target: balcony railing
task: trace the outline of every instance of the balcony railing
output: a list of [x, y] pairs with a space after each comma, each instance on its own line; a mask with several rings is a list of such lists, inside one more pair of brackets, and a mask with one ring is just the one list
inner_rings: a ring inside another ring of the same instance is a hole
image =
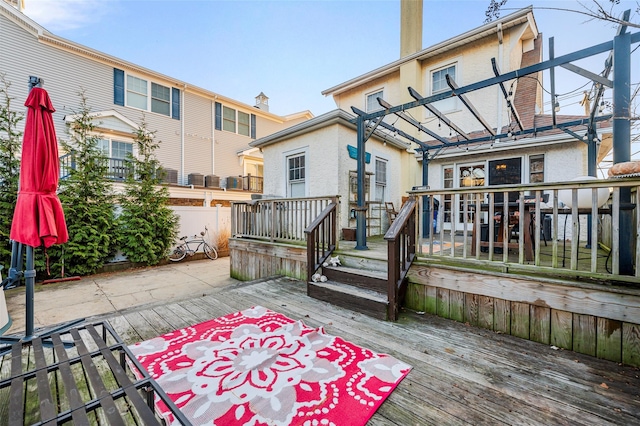
[[[482, 267], [507, 272], [522, 272], [596, 280], [640, 283], [640, 237], [640, 221], [638, 213], [638, 193], [640, 178], [573, 181], [571, 182], [411, 191], [419, 200], [418, 254], [442, 263]], [[433, 232], [433, 218], [436, 209], [440, 223], [438, 233]], [[440, 209], [435, 208], [434, 198], [438, 200]], [[630, 201], [624, 203], [625, 195]]]
[[265, 199], [249, 201], [241, 201], [232, 203], [231, 231], [233, 236], [265, 240], [274, 242], [305, 243], [306, 239], [305, 229], [332, 203], [338, 204], [338, 196], [328, 196], [324, 197], [275, 199]]
[[[105, 178], [119, 181], [124, 180], [134, 172], [133, 164], [128, 159], [114, 158], [107, 158], [108, 165], [106, 175], [105, 173]], [[60, 157], [60, 179], [66, 179], [71, 173], [71, 171], [76, 169], [76, 159], [74, 153], [68, 153]]]
[[254, 193], [263, 193], [263, 177], [259, 176], [254, 176], [250, 175], [243, 176], [243, 190], [248, 191]]

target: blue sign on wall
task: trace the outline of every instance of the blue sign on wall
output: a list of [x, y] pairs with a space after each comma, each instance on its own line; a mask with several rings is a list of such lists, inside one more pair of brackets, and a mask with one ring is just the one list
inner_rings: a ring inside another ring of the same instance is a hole
[[[357, 159], [357, 148], [353, 146], [349, 145], [347, 145], [348, 152], [350, 158]], [[371, 159], [371, 154], [367, 152], [365, 152], [365, 161], [368, 165], [369, 164]]]

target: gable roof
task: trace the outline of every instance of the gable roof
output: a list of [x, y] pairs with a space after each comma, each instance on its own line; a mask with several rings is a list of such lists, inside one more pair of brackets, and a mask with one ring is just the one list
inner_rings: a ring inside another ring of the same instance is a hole
[[[294, 138], [334, 124], [340, 124], [356, 130], [356, 126], [354, 122], [355, 116], [341, 109], [336, 109], [311, 119], [256, 140], [249, 143], [250, 147], [260, 148], [280, 142], [284, 140]], [[396, 148], [404, 150], [410, 148], [410, 144], [401, 141], [388, 135], [375, 131], [372, 136], [384, 141], [388, 144]]]
[[[88, 114], [97, 131], [101, 131], [102, 130], [115, 133], [122, 135], [131, 136], [140, 127], [134, 122], [115, 110], [106, 110], [104, 111], [92, 112]], [[74, 122], [81, 114], [70, 114], [64, 116], [64, 121], [69, 124]]]
[[338, 94], [373, 80], [392, 73], [398, 72], [403, 64], [416, 60], [423, 60], [463, 46], [469, 43], [497, 33], [506, 29], [525, 23], [529, 23], [532, 31], [532, 38], [536, 38], [538, 34], [537, 26], [532, 11], [534, 7], [530, 6], [484, 25], [441, 42], [415, 53], [407, 56], [342, 83], [320, 92], [325, 96]]

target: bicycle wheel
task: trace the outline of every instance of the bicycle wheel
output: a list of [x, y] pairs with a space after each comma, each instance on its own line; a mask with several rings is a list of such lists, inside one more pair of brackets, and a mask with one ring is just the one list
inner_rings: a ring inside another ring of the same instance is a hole
[[180, 261], [185, 258], [186, 254], [186, 250], [184, 246], [182, 245], [177, 247], [173, 250], [173, 251], [169, 256], [169, 260], [175, 262], [176, 262]]
[[218, 254], [215, 248], [206, 243], [204, 243], [203, 251], [208, 258], [212, 260], [216, 260], [218, 258]]

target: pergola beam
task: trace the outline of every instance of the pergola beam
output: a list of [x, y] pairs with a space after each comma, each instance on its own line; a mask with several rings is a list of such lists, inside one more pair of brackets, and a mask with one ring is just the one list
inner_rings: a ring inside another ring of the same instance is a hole
[[[568, 122], [560, 123], [556, 125], [550, 125], [527, 129], [520, 131], [513, 132], [511, 136], [513, 137], [539, 133], [555, 129], [562, 129], [577, 126], [585, 126], [589, 124], [590, 118], [585, 118]], [[461, 141], [449, 142], [449, 147], [457, 147], [461, 146], [493, 141], [500, 139], [507, 138], [510, 136], [507, 132], [493, 136], [485, 136], [472, 139], [465, 141]], [[611, 119], [613, 115], [610, 114], [594, 118], [594, 122], [606, 121]], [[439, 148], [441, 145], [427, 145], [426, 149], [430, 150]]]
[[[509, 98], [509, 95], [506, 90], [504, 86], [504, 82], [500, 82], [499, 85], [502, 91], [508, 107], [509, 107], [514, 118], [520, 130], [524, 130], [520, 117], [515, 107]], [[495, 75], [497, 77], [501, 74], [495, 58], [491, 58], [492, 67]]]
[[[398, 129], [392, 125], [382, 121], [379, 124], [379, 126], [396, 133], [402, 137], [406, 139], [419, 145], [422, 150], [429, 145], [426, 143], [408, 134], [400, 129]], [[353, 106], [351, 108], [353, 112], [360, 116], [366, 115], [367, 113]]]
[[562, 130], [566, 133], [583, 142], [587, 143], [589, 142], [585, 141], [584, 136], [580, 136], [580, 135], [567, 128], [562, 128]]
[[380, 123], [383, 121], [384, 117], [379, 117], [375, 119], [371, 121], [373, 121], [373, 125], [369, 126], [369, 131], [365, 133], [364, 137], [366, 142], [374, 132]]
[[[460, 88], [456, 90], [456, 94], [463, 94], [471, 92], [497, 84], [532, 74], [557, 66], [589, 57], [612, 50], [613, 46], [613, 41], [608, 41], [590, 47], [545, 61], [503, 74], [498, 77], [492, 77]], [[409, 110], [419, 106], [432, 103], [440, 100], [449, 98], [454, 95], [453, 91], [449, 90], [422, 99], [395, 106], [387, 110], [381, 110], [366, 114], [363, 118], [367, 120], [397, 112]], [[640, 42], [640, 31], [630, 35], [632, 44]]]
[[[450, 142], [436, 133], [425, 127], [416, 120], [409, 116], [405, 112], [400, 111], [393, 113], [408, 123], [427, 134], [434, 138], [443, 144], [447, 144]], [[380, 97], [379, 96], [377, 99], [380, 105], [386, 109], [389, 109], [393, 106]]]
[[613, 83], [611, 80], [580, 67], [570, 63], [561, 65], [559, 65], [563, 68], [594, 81], [595, 82], [607, 87], [613, 88]]
[[[456, 125], [443, 114], [434, 106], [430, 104], [424, 104], [423, 106], [440, 120], [465, 139], [468, 140], [470, 139], [467, 133], [465, 132]], [[414, 99], [419, 100], [423, 98], [416, 90], [411, 87], [407, 87], [410, 94]]]
[[464, 94], [460, 93], [455, 93], [459, 88], [453, 79], [448, 73], [445, 76], [447, 83], [452, 90], [452, 95], [457, 96], [472, 114], [492, 136], [495, 136], [496, 134], [495, 130], [490, 126]]

